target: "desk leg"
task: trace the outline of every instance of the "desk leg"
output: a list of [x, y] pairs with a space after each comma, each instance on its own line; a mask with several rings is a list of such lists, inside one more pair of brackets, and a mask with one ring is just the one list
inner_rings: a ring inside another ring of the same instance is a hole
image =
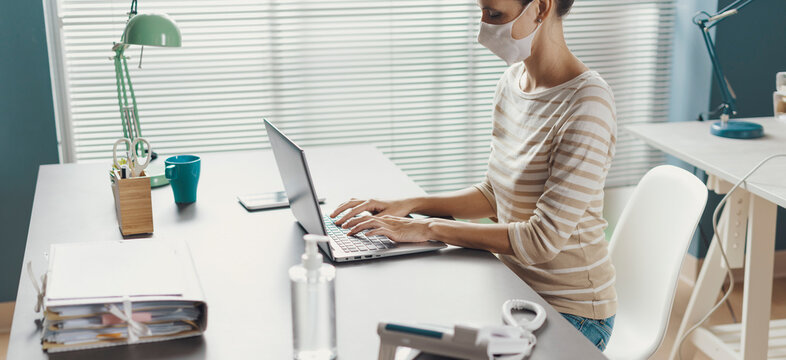
[[741, 344], [742, 359], [766, 359], [768, 350], [769, 328], [772, 294], [775, 236], [775, 229], [777, 210], [776, 205], [751, 193], [749, 216], [749, 223], [746, 250], [746, 260], [743, 305]]
[[[717, 301], [719, 292], [727, 274], [722, 265], [723, 260], [717, 244], [719, 240], [715, 236], [709, 247], [708, 251], [701, 269], [677, 334], [676, 341], [671, 352], [670, 359], [679, 359], [679, 340], [687, 330], [697, 322], [714, 306]], [[694, 351], [693, 346], [688, 338], [685, 342], [683, 354], [683, 359], [692, 359]]]

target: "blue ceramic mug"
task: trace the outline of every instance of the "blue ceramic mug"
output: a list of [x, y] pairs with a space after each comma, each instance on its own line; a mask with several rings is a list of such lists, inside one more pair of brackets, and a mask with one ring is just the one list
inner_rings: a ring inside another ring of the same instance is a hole
[[191, 155], [178, 155], [167, 158], [165, 162], [165, 176], [170, 182], [174, 195], [175, 203], [192, 203], [196, 201], [197, 191], [197, 186], [200, 174], [201, 160], [199, 156]]

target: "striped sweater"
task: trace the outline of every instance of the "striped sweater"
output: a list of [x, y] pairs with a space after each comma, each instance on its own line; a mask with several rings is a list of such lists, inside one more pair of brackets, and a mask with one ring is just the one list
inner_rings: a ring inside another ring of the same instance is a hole
[[595, 319], [608, 318], [616, 313], [615, 270], [610, 260], [604, 233], [607, 223], [602, 217], [604, 183], [614, 154], [616, 135], [616, 114], [613, 96], [610, 88], [597, 72], [588, 71], [565, 83], [542, 91], [526, 94], [518, 84], [525, 70], [522, 62], [509, 67], [498, 84], [494, 100], [492, 144], [486, 180], [474, 186], [483, 193], [494, 209], [498, 223], [507, 224], [509, 240], [515, 256], [501, 255], [500, 259], [558, 311]]

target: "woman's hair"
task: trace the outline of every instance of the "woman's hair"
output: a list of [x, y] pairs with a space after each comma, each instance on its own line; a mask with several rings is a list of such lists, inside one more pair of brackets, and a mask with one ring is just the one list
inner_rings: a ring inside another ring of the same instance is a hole
[[[572, 7], [574, 0], [554, 0], [556, 4], [556, 8], [557, 16], [560, 18], [564, 16], [569, 12]], [[521, 0], [522, 4], [525, 6], [534, 0]]]

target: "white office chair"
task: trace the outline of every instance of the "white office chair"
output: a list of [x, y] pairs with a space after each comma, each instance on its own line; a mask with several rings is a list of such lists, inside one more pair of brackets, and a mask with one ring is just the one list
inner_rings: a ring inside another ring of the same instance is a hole
[[692, 174], [675, 166], [665, 165], [650, 170], [642, 179], [632, 194], [621, 215], [610, 241], [609, 249], [616, 272], [616, 289], [618, 296], [618, 307], [612, 336], [604, 353], [612, 359], [648, 359], [656, 350], [662, 341], [667, 327], [682, 262], [706, 203], [707, 190], [704, 184]]

